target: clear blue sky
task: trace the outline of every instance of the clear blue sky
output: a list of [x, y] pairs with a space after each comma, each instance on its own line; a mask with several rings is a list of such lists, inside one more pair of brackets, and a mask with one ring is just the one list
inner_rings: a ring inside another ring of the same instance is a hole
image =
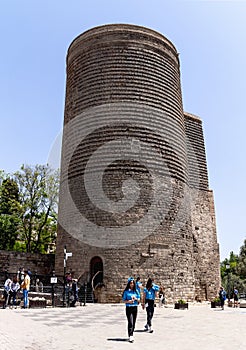
[[201, 117], [203, 121], [210, 183], [210, 187], [214, 192], [216, 211], [218, 238], [220, 244], [221, 260], [228, 256], [230, 251], [238, 252], [246, 236], [245, 214], [246, 210], [246, 188], [245, 184], [246, 160], [246, 142], [245, 138], [246, 120], [245, 106], [246, 96], [246, 20], [246, 1], [216, 1], [108, 0], [21, 0], [0, 0], [0, 36], [1, 42], [0, 69], [1, 121], [0, 156], [0, 168], [10, 173], [18, 170], [22, 164], [43, 164], [52, 159], [53, 164], [59, 164], [59, 147], [51, 152], [54, 141], [61, 131], [63, 122], [65, 87], [65, 59], [68, 46], [77, 35], [92, 27], [109, 23], [130, 23], [149, 27], [160, 32], [172, 41], [180, 54], [182, 88], [184, 109]]

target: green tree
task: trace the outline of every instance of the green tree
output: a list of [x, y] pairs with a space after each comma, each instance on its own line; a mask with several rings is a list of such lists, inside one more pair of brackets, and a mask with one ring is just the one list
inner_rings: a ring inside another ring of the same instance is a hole
[[241, 246], [239, 255], [239, 259], [237, 271], [241, 279], [245, 281], [246, 284], [246, 238], [244, 241], [244, 244]]
[[221, 274], [222, 284], [226, 290], [230, 295], [231, 298], [234, 286], [241, 292], [245, 292], [246, 288], [246, 239], [244, 242], [244, 246], [242, 246], [240, 250], [240, 254], [238, 255], [233, 252], [230, 253], [230, 255], [229, 259], [224, 259], [221, 263]]
[[2, 183], [2, 182], [6, 177], [4, 170], [0, 169], [0, 187]]
[[[20, 224], [19, 239], [23, 246], [24, 245], [26, 252], [38, 252], [43, 253], [47, 252], [50, 245], [54, 245], [56, 235], [57, 213], [58, 191], [59, 178], [58, 171], [53, 171], [46, 165], [26, 166], [22, 165], [21, 170], [14, 174], [14, 178], [19, 187], [20, 214], [21, 226]], [[18, 248], [20, 250], [20, 243]]]
[[18, 229], [18, 221], [15, 216], [13, 216], [6, 214], [0, 214], [0, 249], [3, 250], [13, 250], [18, 234], [17, 227]]
[[19, 222], [18, 213], [20, 207], [18, 199], [19, 199], [19, 194], [18, 187], [17, 183], [2, 171], [1, 170], [0, 179], [0, 249], [5, 250], [12, 250], [15, 244], [17, 238], [18, 232], [18, 226]]
[[12, 179], [10, 177], [5, 179], [1, 182], [0, 193], [0, 212], [6, 214], [12, 215], [14, 213], [18, 212], [19, 208], [19, 191], [17, 183]]

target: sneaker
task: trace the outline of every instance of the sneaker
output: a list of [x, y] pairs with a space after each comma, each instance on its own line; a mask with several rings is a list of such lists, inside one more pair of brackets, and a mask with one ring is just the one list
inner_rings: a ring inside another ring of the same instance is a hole
[[132, 336], [129, 337], [129, 342], [132, 343], [134, 342], [134, 337]]
[[153, 329], [150, 327], [149, 326], [148, 333], [153, 333]]
[[148, 331], [149, 327], [147, 323], [144, 327], [145, 331]]

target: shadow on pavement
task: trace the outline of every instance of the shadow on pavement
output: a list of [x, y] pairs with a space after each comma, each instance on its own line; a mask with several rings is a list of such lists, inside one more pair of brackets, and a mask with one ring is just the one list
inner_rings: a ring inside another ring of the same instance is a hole
[[108, 338], [107, 341], [119, 341], [126, 342], [127, 341], [128, 343], [129, 339], [127, 338]]

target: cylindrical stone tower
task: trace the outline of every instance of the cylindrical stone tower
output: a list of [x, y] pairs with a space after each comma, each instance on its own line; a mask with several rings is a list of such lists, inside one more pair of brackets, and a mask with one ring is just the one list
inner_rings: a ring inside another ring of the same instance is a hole
[[190, 195], [186, 135], [180, 83], [179, 59], [177, 51], [171, 42], [159, 33], [143, 27], [132, 25], [119, 24], [96, 27], [78, 36], [69, 47], [67, 57], [67, 74], [66, 97], [62, 154], [56, 263], [56, 271], [62, 273], [63, 265], [63, 246], [73, 253], [73, 257], [68, 261], [69, 267], [82, 283], [86, 281], [94, 288], [95, 298], [99, 301], [120, 301], [122, 290], [129, 275], [140, 275], [144, 281], [149, 276], [153, 277], [157, 283], [165, 285], [167, 297], [171, 300], [183, 298], [190, 300], [195, 299], [193, 246], [191, 220], [191, 199]]

